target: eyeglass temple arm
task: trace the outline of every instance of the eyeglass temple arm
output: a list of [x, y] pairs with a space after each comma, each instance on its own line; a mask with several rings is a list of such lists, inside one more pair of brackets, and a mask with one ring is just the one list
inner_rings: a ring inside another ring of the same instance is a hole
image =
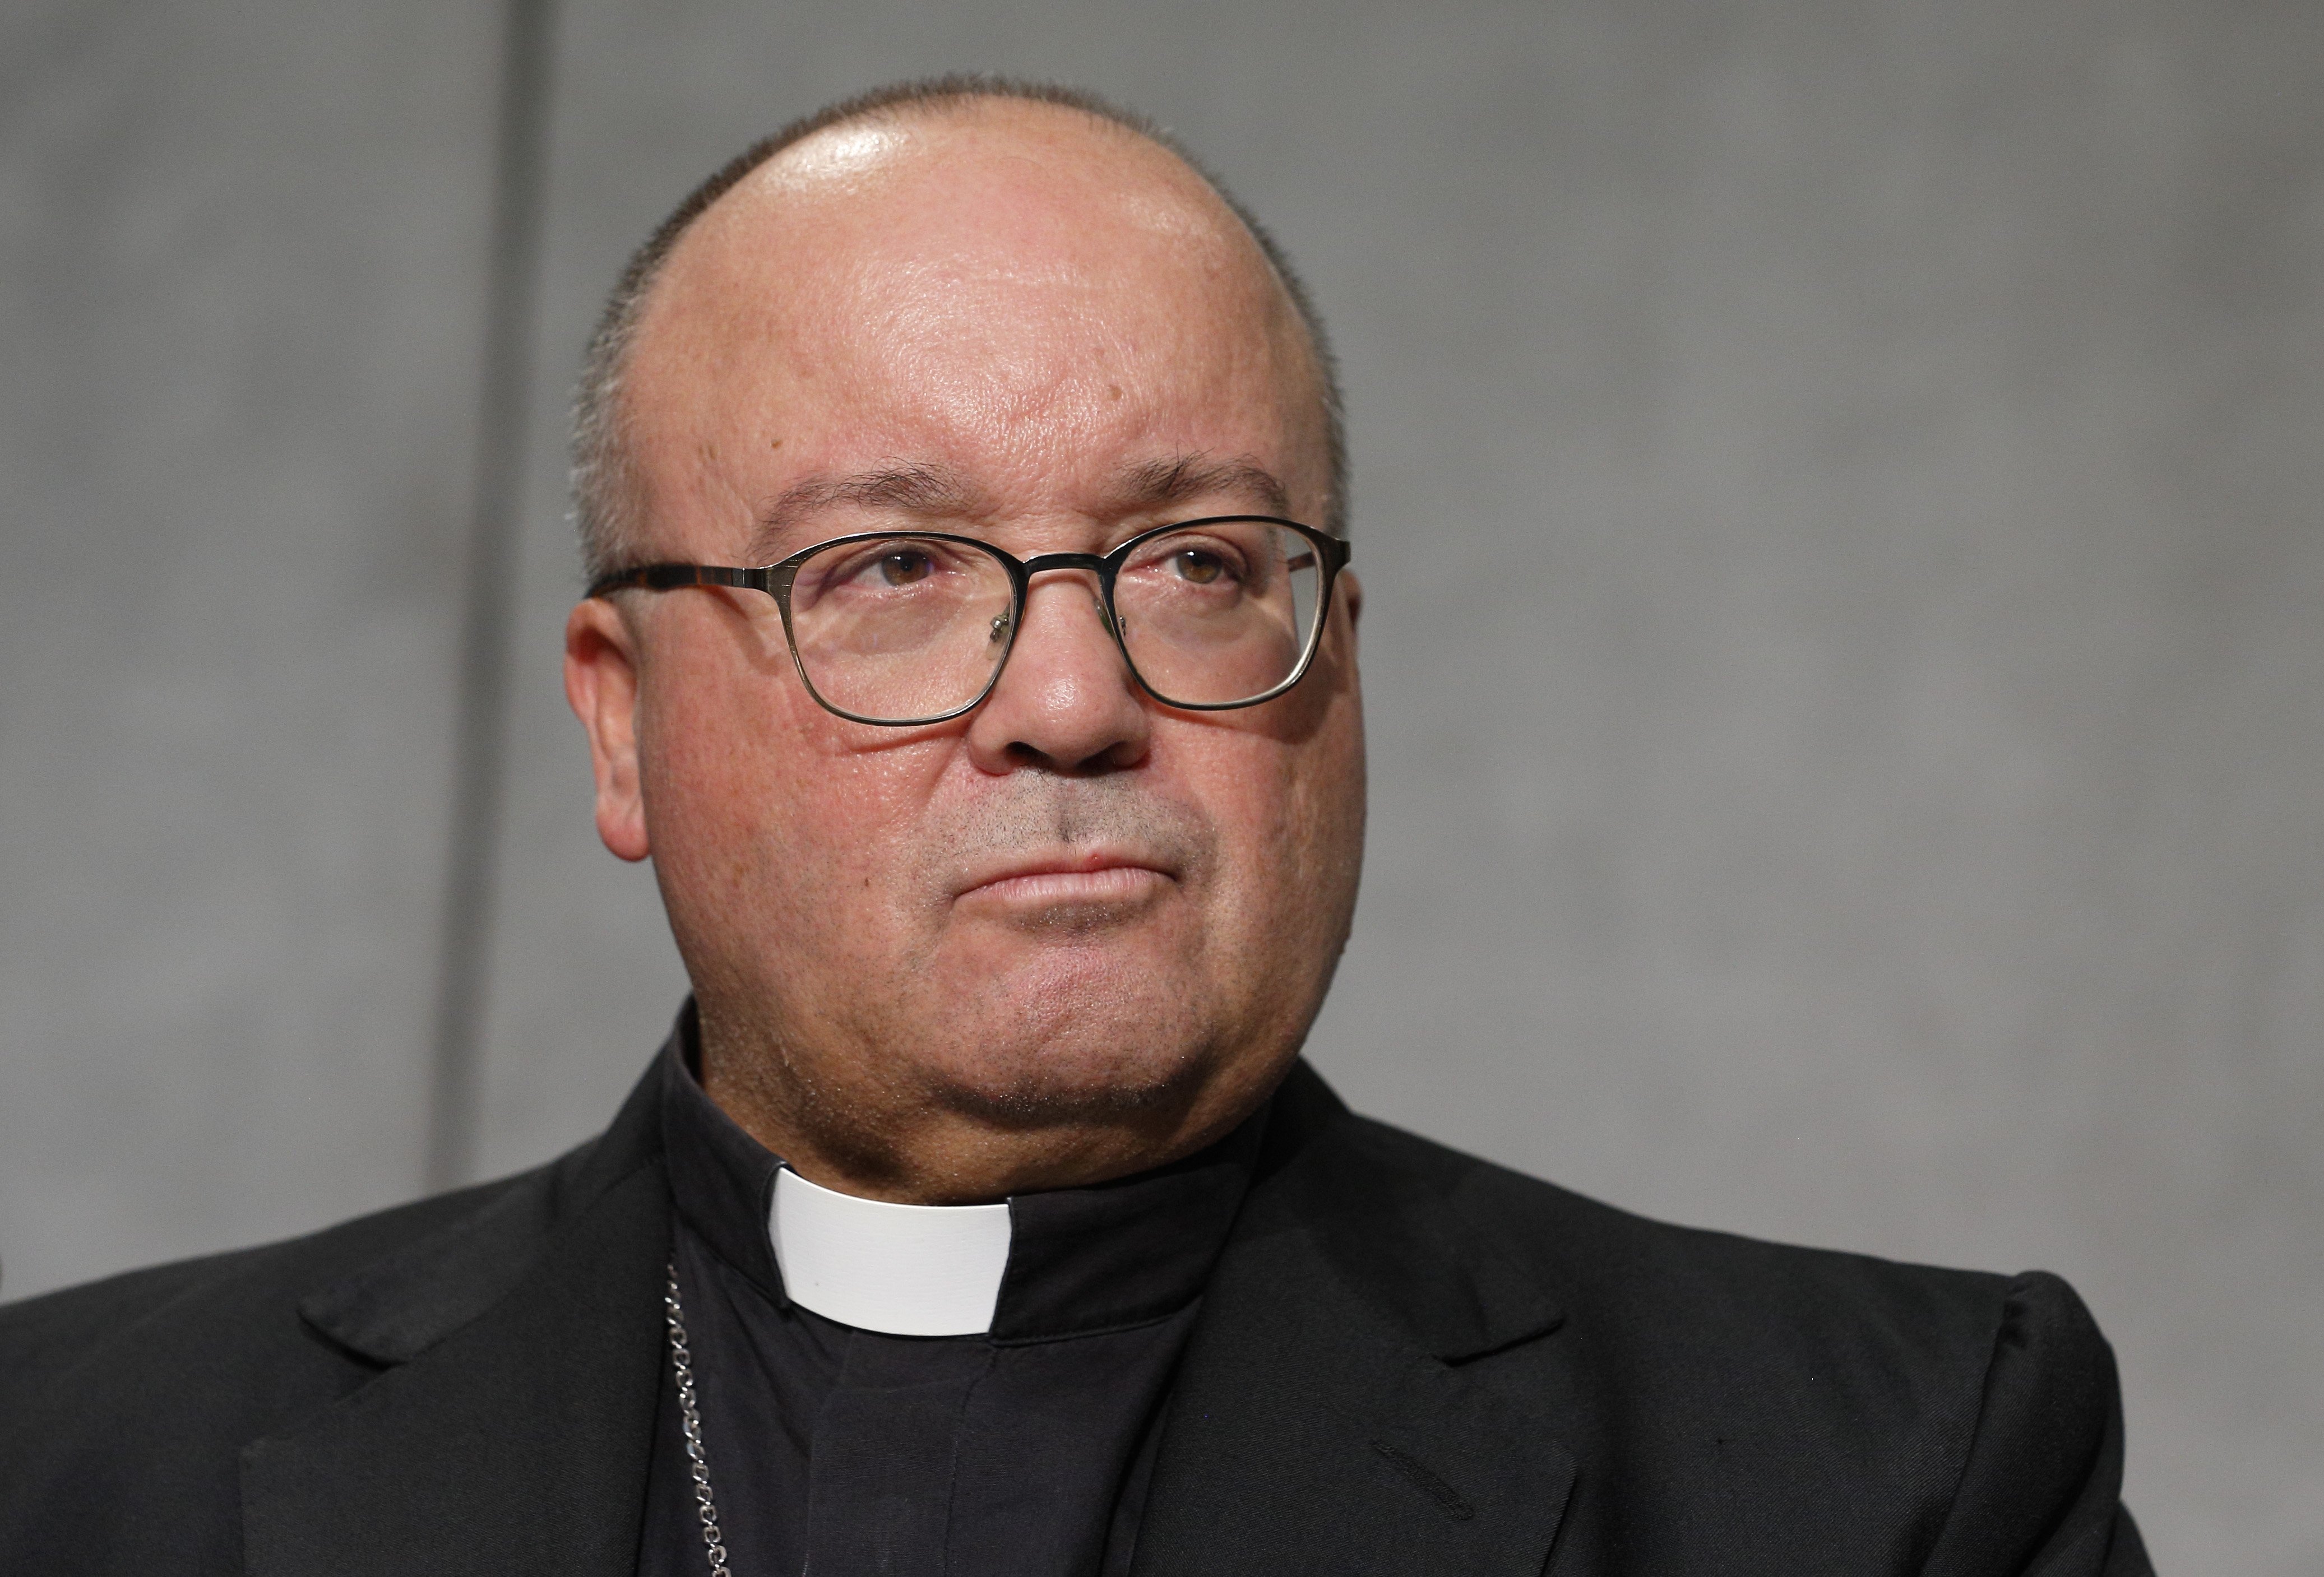
[[662, 563], [612, 572], [593, 582], [587, 589], [587, 598], [603, 597], [617, 590], [637, 588], [659, 591], [699, 585], [736, 586], [767, 590], [769, 576], [767, 569], [676, 563]]
[[1316, 551], [1294, 557], [1286, 567], [1295, 571], [1315, 565], [1319, 558], [1325, 568], [1335, 574], [1345, 567], [1351, 555], [1350, 545], [1344, 538], [1323, 537]]
[[1317, 544], [1324, 566], [1334, 573], [1345, 567], [1351, 558], [1351, 546], [1346, 538], [1326, 535], [1310, 539]]

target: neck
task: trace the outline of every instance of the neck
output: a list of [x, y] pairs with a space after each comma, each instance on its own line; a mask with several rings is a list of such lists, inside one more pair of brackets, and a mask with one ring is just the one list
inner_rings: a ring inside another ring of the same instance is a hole
[[1166, 1091], [1166, 1098], [1062, 1103], [1052, 1112], [1013, 1111], [1005, 1114], [968, 1111], [879, 1083], [808, 1094], [798, 1089], [786, 1060], [726, 1052], [705, 1032], [701, 1084], [706, 1093], [739, 1126], [809, 1183], [856, 1198], [896, 1204], [949, 1206], [990, 1204], [1016, 1194], [1094, 1185], [1170, 1164], [1220, 1139], [1261, 1105], [1292, 1059], [1257, 1070], [1260, 1077], [1212, 1078], [1187, 1091]]

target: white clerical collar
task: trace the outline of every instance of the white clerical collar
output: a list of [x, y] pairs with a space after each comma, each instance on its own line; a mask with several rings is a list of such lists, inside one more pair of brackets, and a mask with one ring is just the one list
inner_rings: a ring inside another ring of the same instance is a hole
[[778, 1172], [768, 1226], [787, 1296], [817, 1314], [850, 1326], [896, 1336], [981, 1335], [990, 1330], [1010, 1252], [1011, 1231], [1009, 1205], [920, 1206], [874, 1201], [824, 1188], [784, 1167]]

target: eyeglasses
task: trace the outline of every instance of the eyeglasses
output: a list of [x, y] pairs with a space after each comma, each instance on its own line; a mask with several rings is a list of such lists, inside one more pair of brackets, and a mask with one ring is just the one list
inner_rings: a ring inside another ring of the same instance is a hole
[[980, 540], [944, 533], [865, 533], [830, 540], [762, 568], [661, 563], [611, 573], [591, 585], [588, 596], [706, 585], [750, 588], [771, 597], [798, 672], [812, 696], [827, 710], [855, 722], [898, 727], [938, 723], [971, 711], [992, 691], [1021, 625], [1032, 576], [1054, 570], [1084, 570], [1098, 576], [1103, 622], [1138, 684], [1158, 702], [1181, 710], [1225, 710], [1257, 705], [1286, 692], [1304, 677], [1321, 641], [1336, 576], [1351, 558], [1347, 541], [1292, 521], [1265, 516], [1220, 516], [1169, 524], [1137, 534], [1108, 554], [1048, 553], [1023, 560]]

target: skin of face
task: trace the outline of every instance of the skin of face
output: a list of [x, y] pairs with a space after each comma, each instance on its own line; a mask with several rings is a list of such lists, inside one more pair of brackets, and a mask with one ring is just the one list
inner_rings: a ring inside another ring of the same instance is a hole
[[[1000, 683], [975, 712], [942, 724], [892, 729], [840, 719], [806, 693], [762, 593], [706, 587], [583, 601], [567, 628], [567, 693], [591, 741], [600, 835], [623, 859], [650, 859], [700, 1008], [705, 1087], [724, 1110], [810, 1180], [871, 1198], [961, 1204], [1116, 1177], [1192, 1153], [1254, 1111], [1296, 1058], [1350, 932], [1361, 858], [1365, 779], [1353, 576], [1343, 573], [1314, 666], [1287, 696], [1235, 712], [1179, 712], [1144, 695], [1102, 625], [1094, 576], [1070, 570], [1037, 578]], [[621, 395], [643, 532], [634, 560], [762, 565], [849, 531], [936, 529], [983, 538], [1016, 554], [1105, 550], [1149, 525], [1231, 512], [1323, 519], [1330, 480], [1315, 368], [1294, 312], [1249, 233], [1194, 172], [1157, 145], [1063, 106], [978, 100], [944, 111], [827, 129], [783, 152], [711, 206], [677, 245], [645, 303]]]

